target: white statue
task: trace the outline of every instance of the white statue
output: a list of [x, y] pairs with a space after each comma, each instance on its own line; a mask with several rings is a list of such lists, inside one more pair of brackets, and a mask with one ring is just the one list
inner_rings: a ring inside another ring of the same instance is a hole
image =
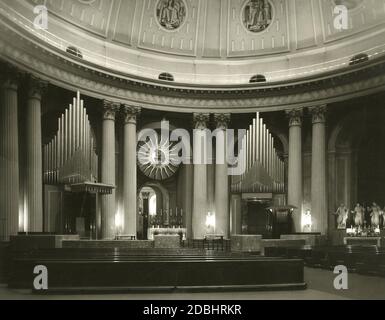
[[352, 212], [354, 213], [354, 222], [355, 226], [362, 226], [364, 222], [364, 209], [358, 202], [357, 204]]
[[348, 217], [348, 213], [349, 211], [347, 207], [343, 204], [342, 203], [334, 214], [337, 215], [337, 228], [340, 229], [346, 229], [346, 224]]
[[374, 201], [372, 204], [371, 211], [371, 215], [370, 213], [371, 219], [371, 226], [377, 228], [379, 227], [380, 221], [380, 215], [384, 214], [383, 213], [381, 210], [381, 209]]

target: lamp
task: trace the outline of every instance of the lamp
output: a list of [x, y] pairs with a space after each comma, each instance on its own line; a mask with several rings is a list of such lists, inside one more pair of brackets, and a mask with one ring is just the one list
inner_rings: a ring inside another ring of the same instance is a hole
[[302, 220], [301, 222], [302, 226], [302, 230], [305, 231], [311, 232], [312, 226], [312, 219], [311, 212], [308, 208], [304, 214], [302, 214]]
[[116, 234], [119, 235], [123, 229], [123, 220], [121, 212], [121, 210], [118, 210], [115, 215], [115, 226]]
[[215, 218], [215, 214], [210, 212], [208, 212], [206, 218], [206, 226], [208, 229], [213, 228], [215, 229], [215, 222], [216, 224]]

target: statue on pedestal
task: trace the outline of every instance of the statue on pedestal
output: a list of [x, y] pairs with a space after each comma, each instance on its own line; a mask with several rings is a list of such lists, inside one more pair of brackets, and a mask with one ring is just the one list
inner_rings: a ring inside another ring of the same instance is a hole
[[380, 210], [382, 209], [374, 202], [372, 204], [370, 216], [371, 216], [371, 226], [376, 228], [379, 227], [380, 223], [380, 215], [384, 214], [382, 213], [384, 212]]
[[349, 211], [347, 207], [343, 204], [342, 203], [334, 214], [337, 216], [337, 228], [340, 229], [346, 229], [346, 222], [348, 218], [348, 213]]
[[354, 209], [355, 210], [351, 212], [354, 213], [354, 222], [355, 226], [359, 226], [360, 227], [363, 225], [364, 221], [364, 207], [363, 207], [358, 203], [357, 203]]

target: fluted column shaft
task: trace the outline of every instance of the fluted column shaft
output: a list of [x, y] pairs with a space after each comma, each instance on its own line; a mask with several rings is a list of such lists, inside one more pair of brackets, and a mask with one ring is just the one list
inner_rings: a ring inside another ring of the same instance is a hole
[[[104, 100], [104, 102], [102, 132], [102, 145], [101, 168], [101, 183], [112, 185], [115, 187], [115, 165], [116, 167], [115, 158], [115, 119], [116, 113], [119, 109], [119, 105]], [[116, 231], [115, 221], [116, 207], [115, 190], [113, 190], [111, 195], [102, 195], [102, 215], [101, 219], [102, 237], [104, 239], [110, 239], [114, 238]]]
[[206, 133], [207, 123], [209, 119], [209, 115], [205, 114], [194, 114], [194, 121], [195, 127], [193, 139], [193, 152], [194, 174], [193, 197], [193, 206], [192, 227], [193, 239], [202, 239], [206, 234], [207, 198], [207, 161], [208, 157], [207, 152], [207, 140]]
[[327, 211], [326, 168], [326, 137], [325, 122], [326, 106], [322, 106], [311, 108], [310, 110], [312, 114], [312, 155], [311, 178], [311, 201], [312, 227], [312, 231], [319, 232], [323, 234], [327, 234], [327, 219], [328, 215]]
[[42, 91], [46, 84], [38, 79], [30, 78], [28, 85], [28, 92], [26, 114], [26, 125], [25, 130], [26, 134], [25, 147], [25, 175], [24, 179], [25, 193], [25, 215], [27, 219], [25, 222], [26, 231], [31, 232], [43, 232], [43, 189], [42, 154], [42, 144], [41, 121], [41, 105]]
[[19, 162], [18, 139], [18, 103], [17, 92], [18, 88], [17, 79], [5, 76], [1, 81], [0, 104], [0, 240], [9, 240], [9, 235], [16, 235], [18, 231], [18, 220], [19, 212], [18, 208], [19, 198]]
[[288, 204], [297, 207], [293, 213], [294, 231], [298, 232], [302, 231], [301, 223], [302, 215], [302, 204], [303, 200], [302, 179], [302, 109], [295, 109], [287, 112], [289, 119], [289, 148], [288, 171]]
[[140, 108], [128, 106], [123, 106], [124, 120], [124, 138], [123, 157], [124, 161], [123, 168], [123, 181], [124, 225], [124, 230], [125, 234], [136, 235], [137, 233], [137, 169], [136, 156], [137, 152], [136, 148], [137, 142], [137, 117], [140, 111]]
[[228, 176], [227, 153], [227, 134], [226, 132], [230, 118], [230, 114], [216, 114], [215, 118], [217, 130], [216, 131], [216, 153], [215, 176], [215, 209], [216, 227], [215, 233], [222, 235], [226, 238], [229, 238], [230, 228], [229, 199], [229, 185]]

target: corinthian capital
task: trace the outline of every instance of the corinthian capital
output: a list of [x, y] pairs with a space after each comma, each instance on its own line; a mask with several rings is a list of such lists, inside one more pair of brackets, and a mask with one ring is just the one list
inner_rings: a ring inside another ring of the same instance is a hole
[[7, 64], [0, 64], [0, 69], [1, 67], [2, 71], [0, 75], [0, 86], [4, 88], [4, 89], [17, 90], [19, 85], [22, 78], [22, 73], [17, 69]]
[[194, 113], [193, 116], [193, 120], [194, 128], [202, 130], [207, 128], [207, 125], [209, 121], [209, 114], [207, 113]]
[[313, 124], [318, 123], [324, 123], [326, 120], [327, 105], [323, 105], [322, 106], [318, 106], [309, 108], [310, 113], [311, 111], [312, 117], [312, 122]]
[[225, 113], [227, 114], [221, 113], [219, 114], [214, 114], [214, 118], [217, 130], [218, 129], [226, 130], [227, 129], [230, 122], [231, 116], [232, 115]]
[[141, 108], [139, 107], [127, 105], [123, 105], [121, 109], [122, 113], [124, 117], [124, 123], [126, 124], [130, 123], [135, 124], [137, 123], [137, 119], [140, 114], [141, 110]]
[[115, 120], [116, 114], [119, 110], [119, 104], [117, 103], [105, 100], [103, 102], [103, 119], [106, 120]]
[[36, 99], [40, 100], [44, 92], [48, 85], [48, 82], [42, 80], [32, 75], [27, 78], [27, 82], [28, 98]]
[[303, 109], [301, 108], [295, 108], [297, 109], [286, 110], [286, 114], [289, 119], [289, 126], [301, 126], [302, 124]]

